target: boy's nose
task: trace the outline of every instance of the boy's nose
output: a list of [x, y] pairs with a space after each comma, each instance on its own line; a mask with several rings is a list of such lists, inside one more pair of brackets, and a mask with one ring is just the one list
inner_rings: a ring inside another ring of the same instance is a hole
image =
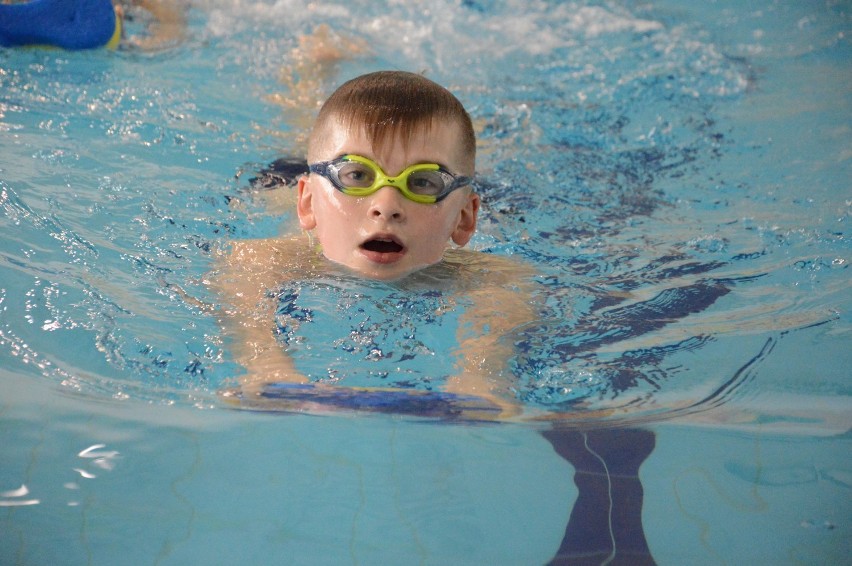
[[372, 195], [369, 211], [370, 215], [375, 218], [384, 218], [388, 220], [402, 221], [405, 217], [404, 202], [405, 198], [397, 188], [390, 186], [384, 186]]

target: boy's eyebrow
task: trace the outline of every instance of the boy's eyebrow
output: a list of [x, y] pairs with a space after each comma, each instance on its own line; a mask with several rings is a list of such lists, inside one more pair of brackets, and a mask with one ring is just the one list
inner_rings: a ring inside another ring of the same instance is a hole
[[[434, 164], [452, 173], [453, 169], [439, 160], [422, 159], [409, 162], [408, 161], [401, 171], [413, 165], [430, 164]], [[347, 155], [355, 155], [369, 159], [378, 165], [382, 169], [384, 173], [388, 173], [378, 158], [373, 156], [362, 153], [349, 152], [345, 152], [328, 161], [332, 161], [346, 156]]]

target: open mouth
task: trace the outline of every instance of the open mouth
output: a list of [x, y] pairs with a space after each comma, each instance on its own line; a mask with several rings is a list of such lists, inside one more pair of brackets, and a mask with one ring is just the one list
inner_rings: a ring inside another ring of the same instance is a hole
[[386, 238], [375, 238], [377, 239], [372, 239], [365, 242], [361, 245], [362, 249], [373, 252], [380, 253], [398, 253], [403, 251], [404, 247], [398, 242], [392, 239]]

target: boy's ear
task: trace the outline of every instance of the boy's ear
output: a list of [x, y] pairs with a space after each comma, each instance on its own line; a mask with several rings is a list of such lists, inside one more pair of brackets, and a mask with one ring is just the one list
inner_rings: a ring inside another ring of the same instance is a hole
[[311, 230], [317, 226], [313, 209], [312, 194], [312, 188], [308, 181], [308, 176], [304, 175], [299, 178], [297, 186], [297, 214], [301, 228], [305, 230]]
[[467, 200], [459, 213], [459, 217], [456, 227], [451, 236], [454, 243], [460, 246], [466, 245], [474, 234], [476, 228], [478, 212], [480, 204], [480, 197], [475, 193], [471, 192], [467, 197]]

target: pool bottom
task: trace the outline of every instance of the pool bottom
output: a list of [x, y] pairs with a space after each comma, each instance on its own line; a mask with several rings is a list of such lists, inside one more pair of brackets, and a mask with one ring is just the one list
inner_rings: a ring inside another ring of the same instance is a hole
[[[574, 552], [566, 526], [595, 523], [589, 513], [601, 506], [583, 504], [583, 477], [598, 481], [597, 493], [612, 493], [613, 511], [602, 516], [614, 529], [586, 536], [588, 542], [615, 540], [622, 558], [629, 555], [629, 543], [619, 544], [617, 512], [636, 513], [615, 486], [623, 475], [614, 460], [596, 444], [591, 431], [589, 447], [609, 465], [605, 475], [583, 467], [601, 462], [587, 451], [585, 462], [560, 457], [538, 428], [510, 425], [485, 426], [431, 425], [384, 417], [322, 417], [195, 409], [70, 397], [37, 380], [0, 370], [4, 462], [0, 470], [0, 560], [4, 563], [113, 563], [117, 555], [127, 563], [238, 563], [276, 561], [317, 564], [410, 562], [469, 564], [545, 564], [563, 551]], [[850, 550], [849, 502], [848, 433], [818, 435], [771, 432], [761, 424], [727, 429], [670, 422], [651, 426], [633, 438], [652, 442], [636, 477], [644, 496], [640, 514], [649, 557], [659, 564], [752, 563], [840, 563]], [[585, 440], [574, 431], [554, 444], [558, 451]]]

